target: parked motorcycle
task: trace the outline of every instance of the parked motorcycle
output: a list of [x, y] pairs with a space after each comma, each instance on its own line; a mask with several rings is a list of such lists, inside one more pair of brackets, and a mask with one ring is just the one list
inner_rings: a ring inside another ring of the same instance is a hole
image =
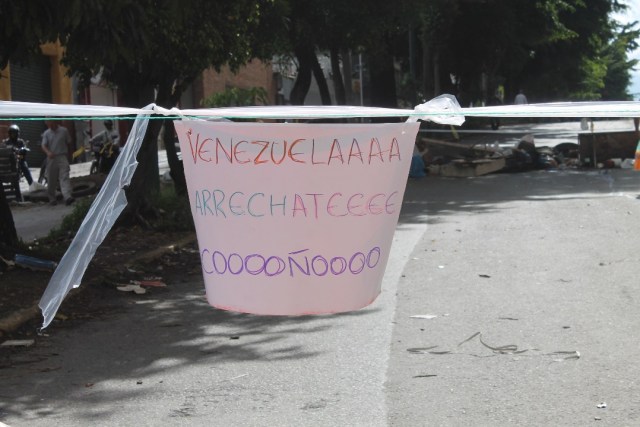
[[14, 147], [14, 152], [16, 160], [16, 167], [20, 174], [21, 179], [25, 177], [23, 168], [19, 166], [26, 160], [27, 155], [31, 150], [26, 146], [30, 143], [27, 141], [25, 141], [25, 145], [21, 147]]
[[94, 158], [91, 165], [90, 174], [97, 174], [99, 173], [108, 174], [113, 166], [119, 154], [120, 150], [118, 143], [118, 138], [117, 138], [107, 140], [106, 142], [94, 144], [92, 150]]
[[104, 121], [105, 130], [89, 140], [94, 158], [90, 170], [90, 174], [97, 174], [99, 173], [108, 174], [113, 166], [120, 151], [119, 144], [119, 136], [116, 130], [114, 130], [113, 121], [109, 120]]

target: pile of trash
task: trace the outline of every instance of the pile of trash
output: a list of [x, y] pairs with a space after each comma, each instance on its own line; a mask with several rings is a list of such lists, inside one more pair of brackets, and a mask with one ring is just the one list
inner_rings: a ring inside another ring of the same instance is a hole
[[[428, 138], [419, 138], [416, 143], [410, 172], [410, 176], [416, 178], [427, 175], [433, 175], [451, 177], [467, 177], [485, 175], [491, 173], [504, 172], [511, 173], [542, 169], [567, 168], [579, 168], [585, 166], [580, 158], [580, 147], [578, 143], [565, 142], [552, 147], [536, 147], [533, 135], [524, 135], [515, 145], [506, 147], [498, 144], [466, 144], [459, 142], [446, 141]], [[633, 167], [633, 159], [611, 159], [597, 165], [604, 168], [623, 167]]]

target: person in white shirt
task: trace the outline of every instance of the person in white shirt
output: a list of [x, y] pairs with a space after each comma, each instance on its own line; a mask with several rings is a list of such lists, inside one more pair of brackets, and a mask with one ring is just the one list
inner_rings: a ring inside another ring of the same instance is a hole
[[70, 171], [70, 167], [68, 159], [68, 155], [72, 142], [71, 136], [66, 128], [59, 125], [58, 120], [48, 118], [45, 122], [48, 128], [43, 134], [41, 146], [47, 157], [47, 167], [48, 191], [49, 201], [51, 205], [56, 205], [56, 191], [59, 182], [62, 194], [66, 205], [69, 205], [75, 201], [71, 194]]
[[528, 104], [528, 102], [527, 98], [524, 93], [522, 89], [520, 89], [518, 94], [516, 96], [514, 102], [515, 105], [521, 105]]

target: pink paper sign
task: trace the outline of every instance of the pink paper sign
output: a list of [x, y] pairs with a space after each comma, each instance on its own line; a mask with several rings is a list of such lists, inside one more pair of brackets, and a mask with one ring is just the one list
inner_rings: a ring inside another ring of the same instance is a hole
[[210, 305], [222, 309], [268, 315], [293, 315], [331, 313], [355, 310], [370, 304], [379, 294], [393, 236], [402, 204], [418, 123], [382, 124], [316, 124], [212, 122], [186, 120], [174, 122], [180, 142], [191, 207], [195, 223], [207, 297]]

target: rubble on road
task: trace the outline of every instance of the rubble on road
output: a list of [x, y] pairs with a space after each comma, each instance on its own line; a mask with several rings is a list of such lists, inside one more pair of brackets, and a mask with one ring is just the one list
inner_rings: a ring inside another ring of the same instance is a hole
[[[424, 137], [417, 140], [413, 158], [419, 158], [424, 165], [424, 172], [428, 175], [433, 175], [447, 177], [469, 177], [480, 176], [492, 173], [512, 173], [533, 170], [578, 168], [589, 167], [590, 158], [584, 158], [584, 147], [577, 143], [569, 142], [564, 142], [552, 147], [544, 146], [540, 147], [536, 146], [533, 134], [524, 135], [516, 144], [509, 146], [502, 146], [497, 143], [489, 144], [470, 144], [457, 141], [448, 141]], [[596, 166], [600, 168], [612, 168], [616, 167], [633, 168], [633, 152], [630, 156], [619, 158], [603, 159]], [[412, 168], [412, 177], [419, 177]]]

